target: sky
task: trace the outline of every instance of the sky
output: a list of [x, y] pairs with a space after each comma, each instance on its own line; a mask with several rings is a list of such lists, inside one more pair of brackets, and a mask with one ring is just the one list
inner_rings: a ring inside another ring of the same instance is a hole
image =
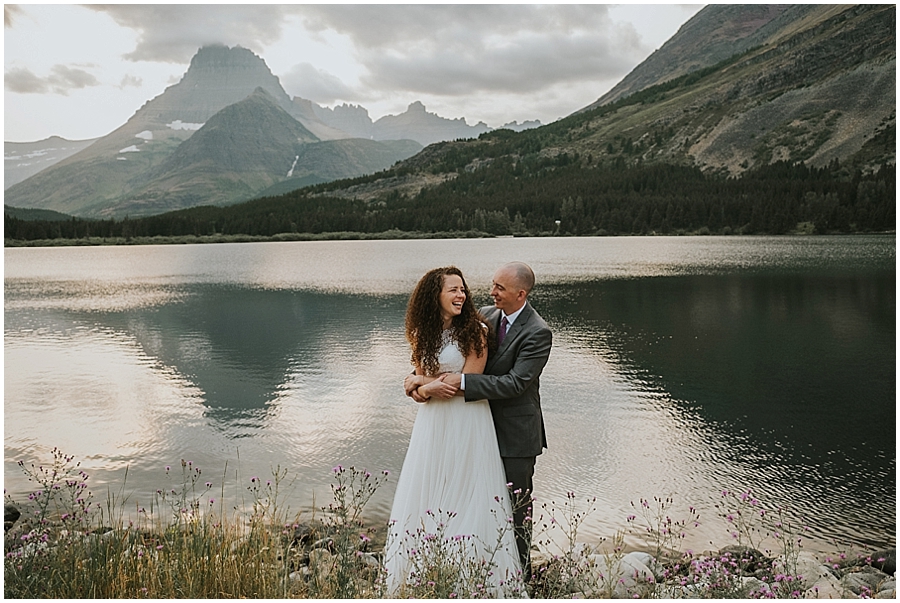
[[248, 48], [263, 59], [288, 93], [330, 107], [343, 103], [364, 105], [372, 119], [405, 111], [410, 103], [421, 100], [429, 111], [450, 119], [464, 117], [470, 126], [482, 121], [492, 127], [535, 119], [547, 124], [594, 102], [667, 40], [704, 5], [420, 4], [321, 4], [251, 5], [229, 4], [82, 5], [68, 4], [5, 4], [4, 9], [4, 141], [32, 142], [56, 135], [75, 141], [104, 136], [127, 121], [142, 105], [181, 79], [198, 48], [211, 43]]

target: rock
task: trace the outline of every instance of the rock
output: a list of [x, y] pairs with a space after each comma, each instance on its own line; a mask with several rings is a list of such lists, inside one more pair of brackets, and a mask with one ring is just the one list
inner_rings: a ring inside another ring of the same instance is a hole
[[4, 517], [5, 529], [7, 530], [18, 520], [21, 515], [18, 509], [14, 506], [10, 504], [4, 504]]
[[332, 554], [326, 549], [321, 548], [310, 551], [309, 556], [309, 567], [311, 571], [315, 571], [320, 576], [328, 575], [331, 569]]
[[879, 594], [885, 592], [889, 592], [894, 594], [894, 597], [890, 597], [895, 599], [896, 593], [896, 578], [890, 578], [879, 585]]
[[821, 578], [827, 575], [835, 577], [833, 571], [826, 565], [814, 554], [806, 552], [800, 552], [797, 557], [796, 564], [796, 572], [795, 576], [801, 579], [799, 590], [807, 590]]
[[311, 545], [310, 546], [311, 549], [326, 549], [333, 552], [334, 544], [333, 539], [329, 537], [325, 537], [318, 540]]
[[755, 577], [746, 577], [741, 579], [742, 587], [742, 598], [766, 598], [766, 595], [772, 591], [768, 583], [762, 581]]
[[599, 591], [603, 591], [610, 585], [615, 584], [614, 595], [619, 598], [633, 596], [650, 584], [655, 584], [655, 575], [647, 564], [656, 565], [655, 559], [647, 553], [632, 552], [627, 554], [617, 563], [612, 559], [600, 554], [588, 555], [591, 562], [590, 569], [594, 583]]
[[371, 568], [377, 569], [380, 568], [381, 564], [375, 555], [368, 553], [359, 554], [358, 559], [365, 565]]
[[847, 573], [841, 579], [841, 584], [845, 589], [850, 591], [857, 595], [867, 597], [871, 597], [874, 593], [878, 592], [880, 584], [887, 580], [887, 575], [877, 569], [865, 566], [858, 571]]
[[839, 580], [829, 572], [827, 575], [822, 576], [805, 591], [803, 598], [822, 599], [858, 598], [852, 593], [846, 593]]
[[891, 576], [896, 573], [896, 549], [885, 549], [876, 551], [869, 556], [872, 560], [870, 564], [873, 567], [878, 569]]
[[763, 553], [758, 550], [748, 546], [731, 545], [723, 548], [718, 552], [718, 556], [728, 555], [739, 563], [748, 573], [752, 573], [761, 567], [769, 568], [769, 560]]

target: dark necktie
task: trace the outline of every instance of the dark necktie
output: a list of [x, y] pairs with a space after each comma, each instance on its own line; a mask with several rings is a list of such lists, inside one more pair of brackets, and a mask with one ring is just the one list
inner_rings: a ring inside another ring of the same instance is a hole
[[507, 333], [507, 329], [509, 324], [507, 317], [503, 316], [501, 319], [500, 325], [498, 333], [498, 345], [503, 343]]

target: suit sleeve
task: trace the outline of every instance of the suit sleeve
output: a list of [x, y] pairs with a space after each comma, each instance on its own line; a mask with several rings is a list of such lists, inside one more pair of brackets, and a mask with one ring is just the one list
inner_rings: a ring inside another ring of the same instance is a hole
[[496, 402], [521, 396], [540, 375], [549, 358], [552, 342], [552, 333], [548, 328], [543, 328], [528, 335], [519, 348], [512, 368], [506, 373], [502, 375], [466, 374], [466, 380], [465, 399], [469, 401], [478, 400], [486, 398]]

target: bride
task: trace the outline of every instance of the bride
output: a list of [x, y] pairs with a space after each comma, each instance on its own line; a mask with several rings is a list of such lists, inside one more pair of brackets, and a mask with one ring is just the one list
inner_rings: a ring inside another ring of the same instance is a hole
[[453, 386], [443, 382], [444, 375], [451, 372], [482, 373], [487, 359], [488, 347], [487, 327], [473, 304], [461, 271], [453, 266], [431, 270], [420, 279], [411, 296], [406, 313], [406, 336], [411, 346], [418, 394], [427, 399], [418, 410], [394, 499], [385, 554], [388, 593], [395, 597], [448, 580], [459, 597], [523, 595], [522, 574], [516, 547], [506, 481], [488, 400], [466, 402]]

